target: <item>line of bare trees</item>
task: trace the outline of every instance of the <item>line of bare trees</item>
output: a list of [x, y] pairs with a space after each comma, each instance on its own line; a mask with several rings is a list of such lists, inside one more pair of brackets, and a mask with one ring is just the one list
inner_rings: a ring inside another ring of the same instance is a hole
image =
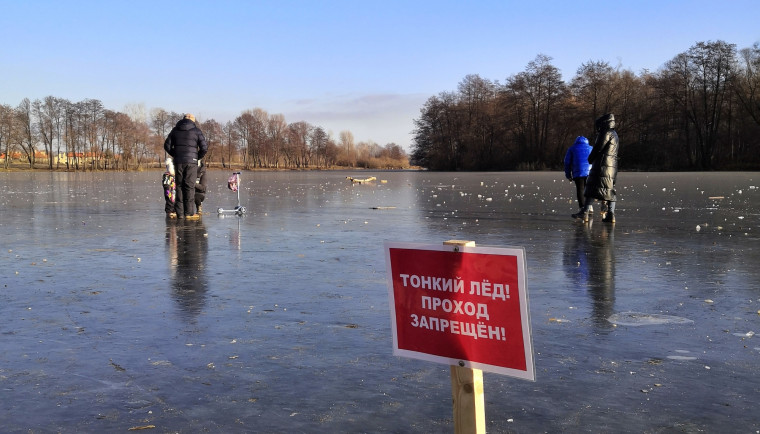
[[[159, 108], [148, 112], [140, 105], [127, 107], [124, 113], [106, 109], [99, 100], [91, 99], [75, 102], [52, 96], [39, 100], [30, 101], [27, 97], [16, 107], [0, 103], [0, 161], [7, 170], [13, 160], [22, 161], [27, 168], [44, 167], [50, 170], [129, 170], [162, 166], [165, 157], [163, 143], [170, 130], [184, 115]], [[409, 166], [408, 157], [401, 146], [391, 143], [382, 147], [371, 141], [355, 143], [350, 131], [342, 131], [337, 142], [323, 128], [304, 122], [287, 123], [281, 114], [270, 114], [259, 108], [245, 111], [232, 121], [222, 124], [213, 119], [197, 122], [207, 139], [209, 151], [205, 158], [210, 167], [216, 164], [227, 167], [258, 168], [328, 168], [338, 166], [377, 168], [404, 168]]]
[[[409, 166], [408, 157], [402, 147], [394, 143], [389, 143], [383, 147], [371, 141], [356, 143], [350, 131], [342, 131], [337, 142], [322, 128], [303, 121], [288, 124], [280, 113], [271, 115], [258, 108], [245, 111], [234, 120], [219, 131], [226, 135], [227, 155], [221, 156], [221, 161], [232, 161], [236, 148], [240, 153], [240, 158], [244, 168], [293, 168], [324, 167], [405, 168]], [[204, 124], [203, 130], [208, 140], [210, 128]]]
[[550, 57], [539, 55], [527, 65], [526, 70], [508, 77], [503, 85], [471, 74], [460, 83], [456, 92], [443, 92], [427, 100], [415, 122], [414, 140], [411, 163], [435, 170], [487, 170], [560, 168], [567, 148], [579, 134], [593, 139], [593, 121], [604, 113], [614, 113], [621, 142], [620, 165], [623, 170], [699, 170], [760, 168], [760, 44], [737, 51], [734, 44], [718, 41], [697, 43], [686, 51], [677, 55], [656, 72], [643, 71], [640, 75], [613, 67], [602, 61], [591, 61], [582, 65], [569, 83], [564, 82], [558, 69], [552, 65]]

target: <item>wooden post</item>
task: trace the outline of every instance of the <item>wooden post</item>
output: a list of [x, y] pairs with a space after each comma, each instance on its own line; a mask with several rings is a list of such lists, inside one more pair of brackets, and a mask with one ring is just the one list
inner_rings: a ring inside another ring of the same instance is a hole
[[[482, 369], [472, 369], [460, 366], [452, 365], [450, 369], [453, 406], [454, 425], [456, 434], [485, 433], [485, 413], [483, 378]], [[475, 241], [453, 240], [443, 242], [444, 245], [475, 247]]]

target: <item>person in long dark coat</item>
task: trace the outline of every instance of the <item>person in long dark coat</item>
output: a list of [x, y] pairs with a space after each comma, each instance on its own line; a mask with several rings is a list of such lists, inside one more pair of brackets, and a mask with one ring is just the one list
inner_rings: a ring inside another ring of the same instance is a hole
[[586, 200], [583, 209], [577, 214], [573, 214], [573, 218], [582, 218], [585, 223], [593, 217], [589, 210], [595, 198], [607, 205], [607, 212], [603, 219], [604, 222], [615, 223], [615, 213], [616, 193], [615, 186], [618, 169], [618, 154], [619, 140], [615, 128], [615, 119], [613, 114], [609, 113], [598, 118], [595, 122], [596, 135], [593, 147], [588, 159], [591, 167], [584, 192]]

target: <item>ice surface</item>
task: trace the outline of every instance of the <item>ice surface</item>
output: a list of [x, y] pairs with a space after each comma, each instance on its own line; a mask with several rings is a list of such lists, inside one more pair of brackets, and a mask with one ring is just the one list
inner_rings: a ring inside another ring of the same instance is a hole
[[[3, 432], [116, 432], [147, 425], [156, 425], [156, 432], [452, 432], [449, 367], [393, 357], [382, 241], [438, 243], [451, 239], [473, 240], [480, 245], [525, 247], [537, 377], [536, 383], [485, 374], [487, 432], [723, 432], [727, 426], [738, 433], [760, 430], [756, 409], [758, 348], [749, 332], [758, 329], [760, 305], [760, 190], [756, 173], [620, 173], [617, 224], [605, 224], [597, 211], [590, 225], [569, 218], [577, 209], [574, 186], [559, 172], [453, 173], [409, 172], [244, 172], [240, 199], [249, 212], [244, 217], [205, 215], [198, 223], [164, 219], [159, 172], [131, 173], [0, 172], [0, 229], [3, 241], [0, 251], [0, 423]], [[204, 210], [233, 206], [237, 197], [227, 189], [228, 171], [210, 170], [210, 191]], [[636, 311], [653, 324], [637, 327], [608, 321]], [[353, 185], [345, 176], [387, 180]], [[658, 321], [676, 316], [689, 322]]]

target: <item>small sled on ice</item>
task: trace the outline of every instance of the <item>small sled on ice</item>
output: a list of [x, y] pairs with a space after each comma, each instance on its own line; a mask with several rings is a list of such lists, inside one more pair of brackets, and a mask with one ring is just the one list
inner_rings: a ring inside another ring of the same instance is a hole
[[232, 209], [225, 209], [221, 207], [217, 209], [218, 215], [227, 214], [233, 214], [242, 215], [246, 213], [246, 208], [243, 206], [241, 206], [240, 199], [240, 176], [241, 172], [235, 172], [228, 178], [228, 188], [233, 191], [237, 193], [237, 206]]

